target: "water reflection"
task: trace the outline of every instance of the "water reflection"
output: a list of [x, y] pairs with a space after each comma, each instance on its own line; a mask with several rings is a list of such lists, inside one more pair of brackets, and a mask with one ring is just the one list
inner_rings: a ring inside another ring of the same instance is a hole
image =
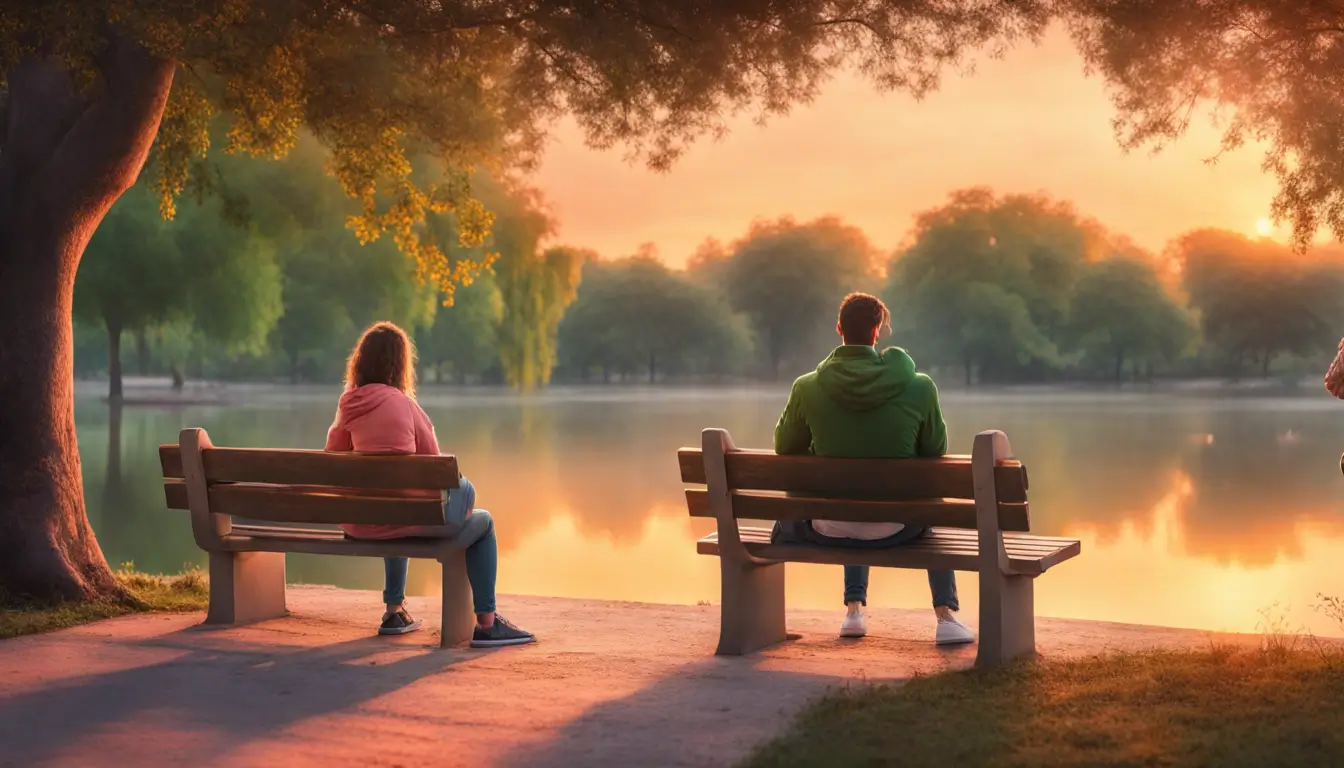
[[[1338, 631], [1309, 610], [1319, 592], [1344, 595], [1344, 532], [1333, 403], [1314, 399], [1201, 399], [1161, 396], [1050, 395], [946, 396], [952, 451], [967, 452], [976, 430], [1002, 427], [1029, 468], [1034, 531], [1083, 538], [1084, 555], [1038, 581], [1038, 609], [1041, 614], [1254, 631], [1261, 610], [1278, 601], [1294, 621], [1319, 632]], [[479, 490], [479, 503], [497, 516], [502, 553], [501, 592], [684, 603], [718, 599], [717, 561], [695, 555], [693, 541], [714, 524], [686, 516], [673, 454], [679, 446], [696, 443], [701, 426], [726, 426], [740, 446], [767, 446], [784, 392], [744, 390], [614, 392], [581, 389], [532, 398], [428, 391], [422, 398], [445, 449], [457, 453]], [[164, 509], [156, 446], [173, 440], [182, 426], [205, 426], [217, 445], [320, 448], [336, 401], [333, 390], [251, 392], [243, 404], [179, 409], [112, 409], [93, 399], [78, 402], [77, 415], [91, 519], [111, 562], [133, 561], [147, 570], [170, 571], [205, 560], [192, 541], [186, 513]], [[291, 556], [288, 570], [293, 581], [371, 588], [380, 585], [381, 565], [368, 559]], [[795, 606], [834, 607], [839, 605], [839, 569], [790, 565], [789, 598]], [[927, 587], [919, 573], [880, 571], [874, 573], [874, 603], [916, 608], [927, 602]], [[411, 586], [429, 594], [438, 587], [433, 563], [414, 563]], [[966, 574], [961, 582], [968, 609], [974, 609], [974, 576]]]

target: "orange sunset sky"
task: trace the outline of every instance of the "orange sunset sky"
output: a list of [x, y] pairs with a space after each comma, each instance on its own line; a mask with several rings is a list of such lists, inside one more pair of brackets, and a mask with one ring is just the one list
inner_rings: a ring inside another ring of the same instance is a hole
[[1156, 155], [1145, 149], [1126, 154], [1119, 149], [1111, 129], [1113, 110], [1101, 79], [1085, 77], [1081, 61], [1063, 31], [1049, 33], [1040, 46], [1020, 45], [998, 60], [980, 58], [970, 76], [948, 71], [941, 88], [921, 103], [899, 93], [881, 93], [860, 76], [841, 73], [813, 101], [759, 127], [750, 113], [737, 118], [724, 141], [701, 140], [665, 175], [626, 162], [620, 149], [599, 152], [587, 149], [573, 123], [560, 124], [534, 182], [542, 189], [559, 223], [558, 240], [612, 257], [632, 254], [641, 243], [653, 242], [669, 265], [680, 266], [706, 236], [729, 241], [741, 235], [754, 218], [790, 215], [803, 220], [834, 212], [865, 230], [878, 247], [889, 251], [902, 243], [917, 212], [940, 204], [952, 189], [985, 184], [1001, 192], [1041, 192], [1073, 201], [1081, 212], [1155, 250], [1183, 231], [1202, 226], [1222, 227], [1250, 235], [1265, 231], [1275, 180], [1260, 170], [1261, 149], [1250, 145], [1209, 165], [1203, 161], [1217, 152], [1219, 131], [1202, 115], [1184, 139]]

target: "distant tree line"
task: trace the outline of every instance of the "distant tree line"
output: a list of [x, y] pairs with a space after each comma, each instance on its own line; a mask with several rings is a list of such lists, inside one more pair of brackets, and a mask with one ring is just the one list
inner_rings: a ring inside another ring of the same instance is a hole
[[[418, 340], [424, 381], [449, 384], [508, 384], [524, 390], [556, 381], [579, 383], [786, 380], [811, 368], [835, 344], [834, 315], [839, 298], [856, 289], [880, 294], [894, 313], [890, 343], [908, 348], [922, 368], [963, 384], [1069, 381], [1147, 381], [1156, 377], [1243, 376], [1316, 369], [1344, 331], [1344, 250], [1331, 246], [1296, 252], [1278, 243], [1217, 230], [1194, 230], [1152, 254], [1079, 214], [1069, 204], [1038, 195], [997, 195], [982, 187], [957, 191], [941, 206], [919, 214], [904, 246], [884, 256], [859, 229], [836, 218], [759, 221], [734, 243], [706, 240], [681, 270], [667, 267], [651, 244], [630, 256], [610, 260], [577, 248], [547, 246], [555, 225], [534, 191], [482, 179], [481, 195], [498, 217], [490, 241], [457, 257], [494, 260], [485, 275], [457, 289], [449, 305], [394, 243], [379, 240], [363, 247], [344, 231], [351, 211], [342, 191], [322, 173], [322, 151], [307, 140], [284, 163], [224, 162], [213, 194], [183, 208], [176, 221], [161, 222], [151, 191], [136, 188], [118, 203], [89, 247], [76, 283], [77, 371], [110, 375], [112, 396], [119, 396], [123, 348], [132, 349], [135, 373], [169, 375], [180, 385], [187, 378], [335, 382], [358, 329], [375, 319], [391, 319], [411, 329]], [[452, 216], [430, 218], [445, 242], [455, 241]]]

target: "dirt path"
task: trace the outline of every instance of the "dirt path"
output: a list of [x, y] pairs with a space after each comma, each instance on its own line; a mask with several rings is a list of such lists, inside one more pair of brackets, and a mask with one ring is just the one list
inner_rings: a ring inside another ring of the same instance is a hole
[[[756, 656], [714, 658], [719, 608], [513, 597], [500, 601], [510, 617], [542, 638], [538, 645], [492, 651], [438, 650], [436, 631], [386, 639], [370, 635], [379, 610], [377, 594], [320, 587], [292, 587], [289, 618], [241, 628], [199, 630], [200, 615], [137, 615], [50, 634], [0, 642], [0, 765], [383, 765], [665, 766], [731, 764], [778, 729], [808, 700], [831, 687], [858, 680], [893, 679], [971, 665], [974, 646], [943, 652], [932, 646], [931, 612], [878, 610], [870, 614], [870, 637], [858, 642], [837, 640], [838, 613], [791, 611], [788, 626], [802, 638]], [[1039, 647], [1045, 655], [1081, 655], [1105, 650], [1206, 644], [1205, 633], [1063, 620], [1038, 622]], [[428, 598], [411, 599], [412, 610], [436, 628], [439, 616]]]

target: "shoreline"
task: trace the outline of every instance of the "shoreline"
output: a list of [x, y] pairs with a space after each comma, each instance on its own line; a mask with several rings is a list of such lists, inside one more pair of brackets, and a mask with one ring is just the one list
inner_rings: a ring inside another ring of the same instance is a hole
[[[0, 642], [0, 739], [14, 761], [99, 765], [200, 762], [250, 765], [283, 753], [287, 764], [723, 765], [735, 762], [788, 726], [801, 707], [835, 688], [967, 668], [974, 662], [975, 645], [941, 649], [932, 644], [933, 623], [929, 611], [876, 608], [869, 612], [870, 637], [855, 641], [837, 639], [838, 611], [790, 610], [787, 627], [799, 638], [745, 657], [715, 657], [720, 607], [611, 602], [566, 598], [502, 596], [501, 611], [541, 639], [537, 645], [488, 651], [437, 648], [438, 600], [414, 596], [407, 602], [427, 629], [403, 637], [376, 637], [378, 592], [293, 584], [288, 591], [291, 616], [247, 626], [201, 629], [202, 614], [138, 614]], [[1083, 657], [1116, 651], [1207, 648], [1213, 643], [1255, 646], [1263, 637], [1066, 619], [1037, 618], [1038, 647], [1045, 659]]]

